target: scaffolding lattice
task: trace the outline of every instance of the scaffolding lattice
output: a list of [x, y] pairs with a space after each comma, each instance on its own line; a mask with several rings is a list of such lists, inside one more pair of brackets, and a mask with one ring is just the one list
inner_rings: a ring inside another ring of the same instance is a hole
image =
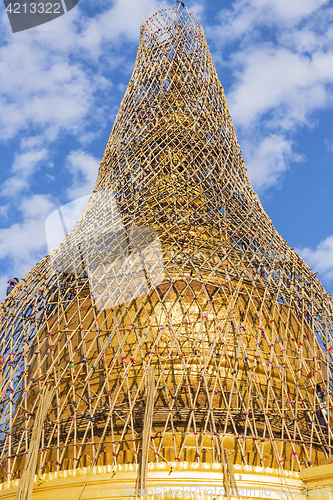
[[[39, 434], [37, 472], [76, 468], [92, 464], [140, 463], [145, 471], [148, 462], [223, 462], [226, 455], [234, 463], [298, 470], [321, 463], [332, 454], [331, 408], [332, 324], [332, 299], [309, 268], [274, 228], [249, 181], [223, 91], [201, 27], [190, 12], [181, 6], [159, 10], [143, 22], [135, 67], [102, 159], [94, 192], [78, 223], [56, 250], [34, 267], [1, 305], [0, 371], [1, 417], [0, 426], [2, 481], [20, 477], [33, 436], [38, 435], [35, 423], [46, 392], [53, 388], [52, 402], [43, 411], [46, 416]], [[162, 268], [157, 265], [160, 281], [142, 263], [144, 249], [153, 245], [152, 235], [157, 235], [163, 258]], [[123, 266], [130, 258], [137, 263], [123, 273]]]

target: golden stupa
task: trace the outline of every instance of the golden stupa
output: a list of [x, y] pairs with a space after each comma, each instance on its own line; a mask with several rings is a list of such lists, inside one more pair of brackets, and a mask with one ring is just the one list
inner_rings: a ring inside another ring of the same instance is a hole
[[330, 428], [333, 302], [309, 267], [276, 231], [250, 184], [225, 98], [201, 25], [180, 3], [174, 8], [160, 9], [143, 22], [136, 64], [103, 156], [96, 185], [80, 219], [61, 243], [27, 274], [1, 306], [1, 400], [0, 499], [58, 499], [67, 494], [68, 500], [130, 498], [219, 498], [225, 496], [259, 497], [262, 487], [275, 491], [288, 486], [295, 499], [312, 473], [332, 455], [332, 432]]

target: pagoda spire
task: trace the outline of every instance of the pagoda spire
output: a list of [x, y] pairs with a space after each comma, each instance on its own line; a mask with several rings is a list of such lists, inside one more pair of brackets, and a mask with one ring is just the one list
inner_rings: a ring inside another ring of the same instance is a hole
[[[142, 23], [140, 41], [134, 69], [105, 150], [94, 190], [77, 224], [61, 243], [21, 280], [1, 306], [0, 352], [3, 357], [0, 382], [1, 404], [0, 458], [3, 480], [20, 473], [33, 435], [40, 435], [38, 465], [44, 472], [78, 469], [102, 462], [106, 465], [136, 464], [143, 475], [136, 484], [147, 484], [147, 463], [220, 463], [229, 471], [231, 463], [296, 471], [322, 463], [331, 453], [332, 432], [330, 427], [332, 348], [332, 300], [314, 274], [276, 230], [250, 184], [225, 97], [202, 28], [191, 12], [180, 6], [158, 10]], [[51, 386], [55, 388], [42, 431], [31, 433], [42, 396]], [[64, 220], [68, 215], [69, 207], [62, 210]]]

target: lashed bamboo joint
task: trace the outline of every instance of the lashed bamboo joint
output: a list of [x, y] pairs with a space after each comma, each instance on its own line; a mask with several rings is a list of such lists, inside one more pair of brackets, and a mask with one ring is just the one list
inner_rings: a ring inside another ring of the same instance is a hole
[[[332, 300], [311, 270], [277, 232], [250, 185], [228, 108], [202, 29], [191, 13], [179, 6], [158, 11], [142, 24], [140, 43], [134, 70], [102, 159], [94, 194], [68, 239], [28, 273], [2, 305], [0, 348], [4, 361], [1, 367], [1, 469], [2, 481], [20, 477], [31, 442], [38, 433], [34, 427], [46, 389], [54, 386], [54, 394], [39, 435], [37, 473], [80, 468], [91, 465], [141, 464], [140, 484], [146, 484], [147, 462], [220, 462], [228, 469], [231, 463], [297, 470], [321, 463], [332, 454], [331, 414], [324, 409], [318, 394], [318, 383], [325, 392], [326, 408], [332, 408], [330, 389], [332, 354]], [[142, 252], [123, 253], [129, 239], [143, 238], [148, 246], [154, 241], [157, 234], [162, 257], [158, 283], [141, 263]], [[141, 278], [135, 266], [122, 280], [123, 258], [139, 254]], [[121, 293], [122, 301], [97, 303], [96, 294]], [[92, 275], [98, 280], [106, 276], [102, 292], [91, 289]], [[109, 207], [114, 205], [120, 214], [116, 229]], [[107, 260], [106, 272], [97, 269]]]

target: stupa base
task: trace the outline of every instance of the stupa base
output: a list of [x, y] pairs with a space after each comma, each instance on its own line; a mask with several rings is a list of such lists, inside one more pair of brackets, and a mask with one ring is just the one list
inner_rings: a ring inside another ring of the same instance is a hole
[[333, 463], [328, 464], [323, 464], [323, 465], [306, 469], [301, 472], [300, 476], [305, 487], [307, 492], [307, 497], [313, 500], [329, 500], [333, 498]]
[[[72, 470], [53, 472], [36, 476], [32, 500], [78, 500], [83, 487], [86, 483], [81, 500], [107, 500], [122, 499], [130, 500], [144, 496], [151, 500], [179, 498], [183, 499], [202, 500], [225, 499], [227, 495], [224, 486], [222, 468], [222, 463], [200, 463], [174, 462], [172, 463], [152, 463], [148, 464], [147, 485], [147, 492], [136, 491], [137, 465], [130, 464], [111, 466], [94, 466], [90, 472], [90, 467]], [[304, 500], [301, 477], [303, 473], [266, 468], [255, 466], [234, 465], [234, 471], [239, 497], [250, 499], [265, 498], [275, 500], [289, 497], [294, 500]], [[0, 484], [0, 500], [15, 500], [19, 479]], [[236, 491], [229, 491], [229, 496], [237, 498]], [[317, 467], [304, 472], [312, 471], [321, 467]], [[333, 477], [331, 472], [331, 483]]]

